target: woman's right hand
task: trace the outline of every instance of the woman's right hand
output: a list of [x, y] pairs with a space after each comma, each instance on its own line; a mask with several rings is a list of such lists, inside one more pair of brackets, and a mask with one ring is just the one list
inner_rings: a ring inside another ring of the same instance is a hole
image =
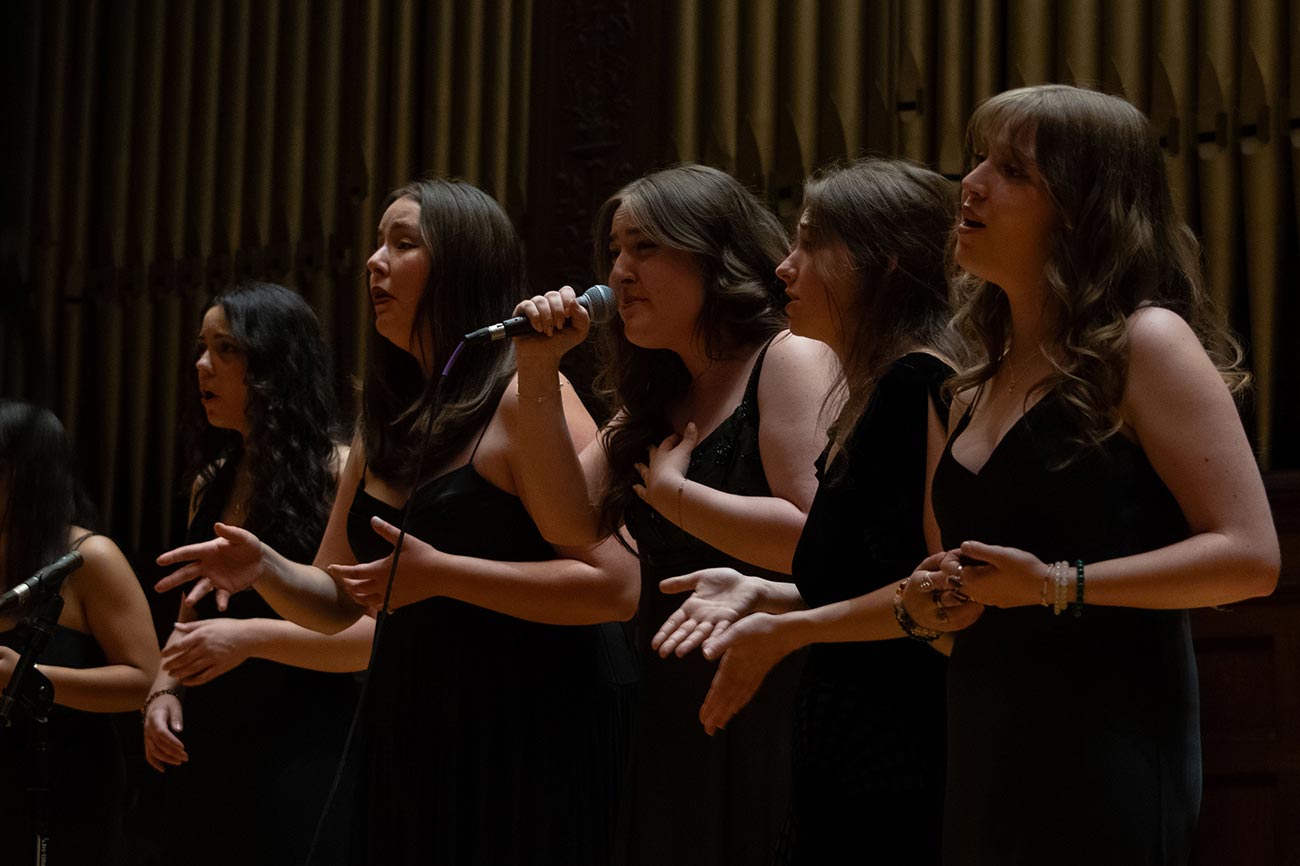
[[681, 658], [703, 643], [707, 637], [720, 635], [733, 623], [756, 610], [761, 588], [760, 580], [729, 568], [709, 568], [663, 580], [660, 584], [661, 592], [670, 593], [692, 592], [679, 609], [668, 618], [652, 639], [651, 645], [664, 659], [674, 653]]
[[145, 760], [157, 771], [164, 772], [167, 766], [178, 766], [188, 760], [188, 754], [179, 736], [183, 728], [183, 711], [180, 699], [173, 694], [163, 694], [154, 698], [145, 712], [144, 731]]
[[[560, 290], [535, 296], [518, 304], [513, 314], [526, 316], [537, 333], [514, 339], [518, 366], [522, 368], [544, 362], [558, 364], [563, 355], [586, 338], [590, 328], [589, 313], [577, 301], [574, 289], [566, 285]], [[537, 334], [544, 335], [546, 339], [539, 339]]]
[[984, 605], [972, 600], [965, 595], [959, 579], [954, 580], [946, 574], [943, 563], [956, 560], [960, 552], [955, 550], [928, 556], [906, 580], [903, 589], [903, 606], [918, 626], [941, 632], [956, 632], [971, 626], [984, 612]]
[[209, 541], [183, 546], [161, 554], [156, 561], [161, 566], [185, 564], [155, 584], [156, 591], [165, 592], [196, 579], [198, 583], [185, 602], [192, 604], [213, 589], [217, 589], [217, 602], [219, 609], [224, 610], [229, 595], [249, 588], [260, 578], [264, 567], [264, 548], [256, 536], [242, 528], [217, 522], [214, 527], [216, 537]]

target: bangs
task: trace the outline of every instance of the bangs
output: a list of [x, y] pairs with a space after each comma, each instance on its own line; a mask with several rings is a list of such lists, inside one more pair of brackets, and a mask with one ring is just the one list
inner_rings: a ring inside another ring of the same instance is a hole
[[968, 169], [973, 166], [973, 154], [1009, 153], [1019, 162], [1035, 163], [1037, 131], [1044, 118], [1040, 99], [1033, 93], [1021, 89], [1004, 92], [988, 99], [977, 107], [968, 124], [966, 143], [966, 154]]

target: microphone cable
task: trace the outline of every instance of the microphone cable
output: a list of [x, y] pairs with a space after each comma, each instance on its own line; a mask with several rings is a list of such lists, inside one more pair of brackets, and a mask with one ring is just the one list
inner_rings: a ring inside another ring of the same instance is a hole
[[[413, 502], [421, 487], [417, 486], [409, 493], [399, 521], [399, 535], [393, 551], [383, 602], [375, 618], [375, 628], [365, 676], [347, 732], [335, 775], [315, 828], [303, 866], [311, 866], [321, 835], [345, 773], [361, 716], [365, 708], [371, 680], [371, 674], [389, 612], [389, 606], [400, 556], [407, 532], [406, 528]], [[435, 403], [440, 399], [442, 388], [466, 344], [463, 339], [453, 351], [441, 373], [435, 393]], [[430, 448], [433, 429], [431, 425], [420, 453], [414, 477], [418, 486], [423, 473], [424, 462]]]

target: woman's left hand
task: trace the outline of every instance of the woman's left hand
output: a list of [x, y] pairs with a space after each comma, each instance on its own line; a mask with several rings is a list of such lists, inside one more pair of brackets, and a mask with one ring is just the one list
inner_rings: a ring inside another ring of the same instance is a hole
[[[408, 533], [402, 541], [402, 550], [388, 606], [389, 611], [435, 596], [434, 587], [442, 553], [429, 544]], [[383, 604], [392, 565], [392, 553], [379, 560], [355, 565], [329, 565], [327, 570], [355, 602], [372, 613], [378, 613]], [[371, 517], [372, 530], [395, 547], [401, 531], [397, 528], [377, 517]]]
[[643, 482], [633, 485], [634, 492], [664, 517], [675, 524], [680, 523], [679, 506], [679, 491], [685, 481], [691, 455], [698, 442], [698, 431], [694, 422], [689, 422], [681, 435], [671, 434], [658, 445], [649, 449], [648, 464], [638, 463], [634, 465]]
[[8, 647], [0, 646], [0, 688], [6, 687], [19, 659], [19, 654], [13, 649]]
[[217, 618], [175, 624], [172, 634], [162, 652], [162, 666], [166, 672], [186, 686], [202, 685], [236, 667], [249, 657], [248, 623], [238, 619]]
[[758, 612], [746, 617], [735, 623], [721, 636], [708, 642], [706, 656], [715, 657], [722, 652], [722, 657], [708, 693], [699, 712], [699, 719], [710, 736], [722, 728], [751, 701], [770, 670], [795, 648], [785, 640], [779, 615]]
[[[962, 592], [973, 601], [984, 605], [1005, 608], [1040, 604], [1048, 566], [1033, 555], [1023, 550], [968, 541], [961, 545], [960, 554], [965, 563], [955, 557], [945, 559], [941, 568], [948, 582], [955, 582]], [[973, 559], [983, 564], [966, 564]]]

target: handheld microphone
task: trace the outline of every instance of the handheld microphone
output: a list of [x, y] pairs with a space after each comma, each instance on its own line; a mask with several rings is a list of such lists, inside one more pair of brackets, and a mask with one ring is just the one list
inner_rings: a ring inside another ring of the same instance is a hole
[[[605, 285], [594, 285], [577, 298], [578, 303], [588, 310], [592, 325], [602, 324], [610, 320], [617, 310], [612, 289]], [[516, 316], [501, 322], [479, 329], [465, 335], [463, 339], [467, 343], [475, 343], [487, 341], [496, 341], [523, 334], [534, 333], [527, 316]]]
[[0, 613], [23, 606], [32, 598], [43, 597], [53, 592], [57, 592], [60, 585], [65, 578], [83, 564], [82, 553], [73, 551], [36, 572], [33, 576], [0, 596]]

